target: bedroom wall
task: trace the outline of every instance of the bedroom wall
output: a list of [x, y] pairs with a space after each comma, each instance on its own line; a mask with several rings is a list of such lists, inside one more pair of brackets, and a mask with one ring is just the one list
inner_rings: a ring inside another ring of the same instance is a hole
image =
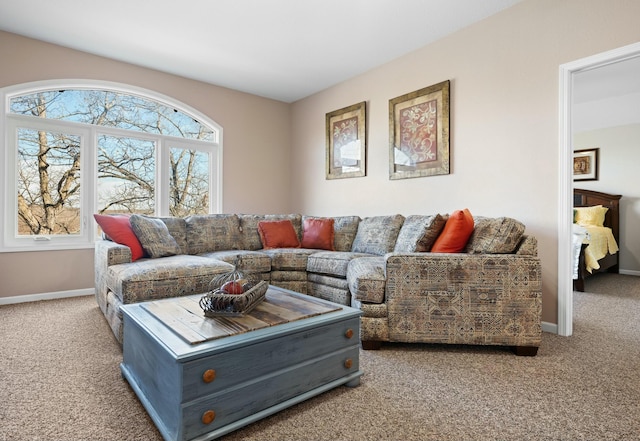
[[640, 124], [632, 124], [575, 133], [573, 140], [575, 149], [599, 148], [599, 179], [595, 181], [581, 181], [574, 184], [577, 188], [593, 190], [622, 195], [620, 202], [620, 272], [625, 274], [640, 275], [640, 243], [637, 239], [640, 235], [640, 178], [638, 174], [638, 164], [640, 164]]
[[[312, 214], [358, 214], [362, 216], [397, 213], [410, 214], [446, 213], [466, 207], [476, 214], [488, 216], [512, 216], [524, 222], [528, 232], [538, 238], [543, 270], [543, 321], [557, 324], [559, 149], [559, 65], [639, 41], [640, 31], [636, 18], [640, 12], [640, 2], [618, 0], [607, 2], [596, 0], [526, 0], [498, 14], [378, 68], [295, 103], [292, 109], [292, 173], [293, 205], [296, 210]], [[388, 179], [388, 103], [390, 99], [447, 79], [451, 80], [451, 171], [450, 175], [392, 181]], [[362, 101], [367, 101], [368, 137], [367, 177], [325, 180], [325, 113]]]
[[[284, 103], [127, 64], [0, 31], [0, 87], [41, 80], [58, 79], [93, 79], [124, 83], [152, 90], [174, 98], [206, 114], [223, 127], [223, 148], [224, 176], [223, 211], [244, 213], [290, 212], [289, 188], [290, 105]], [[93, 289], [93, 249], [44, 252], [22, 252], [0, 253], [0, 297]], [[263, 180], [268, 180], [268, 185], [262, 185]]]

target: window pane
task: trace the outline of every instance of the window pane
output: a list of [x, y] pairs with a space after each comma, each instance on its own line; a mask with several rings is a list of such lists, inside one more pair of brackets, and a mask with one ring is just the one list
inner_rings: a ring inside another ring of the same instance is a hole
[[195, 214], [209, 214], [209, 153], [201, 151], [177, 148], [170, 148], [171, 167], [170, 174], [170, 215], [180, 217]]
[[80, 137], [59, 132], [20, 128], [16, 131], [18, 137], [17, 146], [17, 227], [19, 236], [34, 235], [76, 235], [80, 233]]
[[184, 113], [155, 101], [137, 96], [102, 90], [84, 90], [83, 89], [40, 92], [13, 98], [10, 102], [10, 112], [18, 114], [54, 119], [78, 122], [150, 133], [211, 142], [217, 142], [216, 133]]
[[98, 213], [126, 213], [153, 214], [155, 210], [155, 177], [156, 173], [155, 142], [150, 140], [106, 135], [98, 135]]

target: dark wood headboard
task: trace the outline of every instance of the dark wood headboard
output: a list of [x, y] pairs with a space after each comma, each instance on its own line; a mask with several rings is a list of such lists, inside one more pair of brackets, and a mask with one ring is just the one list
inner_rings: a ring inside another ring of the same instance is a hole
[[611, 228], [614, 237], [619, 244], [619, 201], [622, 196], [620, 195], [614, 195], [590, 190], [578, 189], [574, 189], [574, 207], [582, 207], [600, 205], [609, 208], [605, 216], [604, 226], [607, 226]]

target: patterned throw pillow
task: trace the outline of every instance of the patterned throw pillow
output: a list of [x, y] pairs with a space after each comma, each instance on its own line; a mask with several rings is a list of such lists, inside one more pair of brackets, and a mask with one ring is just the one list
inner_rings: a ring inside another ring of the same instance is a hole
[[181, 250], [177, 242], [169, 232], [168, 228], [164, 222], [160, 219], [138, 215], [131, 215], [130, 220], [132, 228], [146, 253], [152, 258], [156, 258], [180, 254]]
[[470, 238], [466, 247], [466, 252], [478, 254], [480, 253], [489, 254], [509, 254], [514, 252], [521, 240], [525, 230], [525, 225], [517, 220], [506, 217], [498, 218], [476, 218], [474, 231]]
[[446, 218], [438, 214], [434, 215], [411, 215], [406, 218], [399, 233], [394, 250], [396, 252], [428, 252], [441, 232], [446, 222]]
[[357, 233], [353, 243], [352, 252], [357, 252], [381, 255], [393, 251], [400, 229], [404, 221], [403, 215], [398, 215], [369, 217], [365, 218], [359, 223]]

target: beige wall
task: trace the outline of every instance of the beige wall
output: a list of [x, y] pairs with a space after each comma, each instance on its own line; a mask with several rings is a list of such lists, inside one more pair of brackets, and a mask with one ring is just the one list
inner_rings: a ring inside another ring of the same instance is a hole
[[[292, 153], [293, 205], [297, 210], [311, 214], [338, 214], [445, 213], [465, 206], [478, 215], [515, 217], [527, 224], [527, 232], [537, 236], [543, 268], [543, 321], [557, 323], [558, 184], [559, 154], [558, 149], [559, 65], [639, 41], [640, 33], [636, 18], [640, 13], [640, 1], [564, 0], [527, 0], [494, 16], [394, 61], [294, 104], [292, 110]], [[451, 79], [451, 175], [392, 181], [388, 180], [388, 100], [441, 81]], [[368, 156], [366, 177], [325, 181], [325, 150], [324, 119], [325, 113], [366, 100], [368, 116]]]
[[[290, 105], [283, 103], [91, 55], [0, 31], [0, 87], [35, 81], [55, 79], [92, 79], [123, 83], [152, 90], [176, 99], [202, 112], [222, 126], [223, 130], [224, 191], [222, 208], [226, 212], [245, 212], [250, 213], [287, 212], [291, 210], [289, 194], [290, 184], [287, 171], [290, 167]], [[6, 297], [93, 288], [93, 250], [75, 250], [71, 251], [50, 252], [0, 253], [0, 297]]]
[[[538, 236], [543, 269], [543, 321], [557, 324], [558, 114], [559, 65], [640, 40], [640, 29], [637, 25], [640, 3], [635, 0], [526, 0], [512, 8], [392, 62], [291, 105], [287, 105], [13, 36], [0, 33], [0, 86], [49, 78], [98, 78], [150, 88], [176, 98], [204, 112], [224, 127], [225, 211], [290, 211], [324, 215], [357, 214], [362, 216], [392, 213], [444, 213], [467, 206], [473, 213], [488, 216], [512, 216], [525, 222], [528, 233]], [[388, 100], [447, 79], [451, 80], [451, 175], [393, 181], [388, 180]], [[325, 113], [367, 100], [368, 124], [367, 177], [327, 181], [325, 177]], [[0, 296], [51, 291], [46, 281], [28, 291], [20, 290], [23, 279], [31, 274], [22, 254], [0, 253], [0, 277], [11, 281], [0, 285]], [[55, 265], [64, 274], [82, 274], [82, 281], [65, 285], [67, 289], [92, 287], [92, 265], [90, 252], [80, 252], [87, 261], [70, 269]], [[48, 265], [57, 258], [49, 253], [22, 253], [32, 255], [38, 265]], [[263, 178], [270, 184], [251, 187], [251, 183]]]

